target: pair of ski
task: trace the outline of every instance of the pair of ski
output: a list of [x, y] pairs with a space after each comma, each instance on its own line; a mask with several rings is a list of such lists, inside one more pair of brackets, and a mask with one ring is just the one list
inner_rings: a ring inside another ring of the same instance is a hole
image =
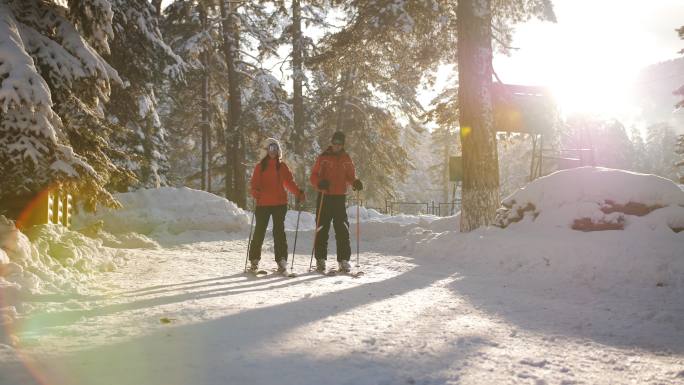
[[[289, 278], [293, 278], [299, 276], [295, 273], [291, 272], [281, 272], [273, 271], [270, 275], [267, 270], [263, 270], [251, 271], [246, 272], [252, 276], [259, 277], [265, 277], [269, 276], [278, 275]], [[325, 272], [320, 272], [318, 273], [327, 276], [331, 276], [344, 275], [349, 276], [353, 278], [358, 278], [365, 273], [362, 271], [350, 272], [346, 272], [336, 269], [331, 269]]]
[[[245, 273], [258, 277], [270, 276], [266, 270], [249, 271], [247, 266], [251, 244], [254, 225], [256, 206], [255, 202], [250, 225], [250, 231], [248, 241], [248, 245], [245, 260]], [[316, 238], [320, 229], [319, 222], [325, 196], [325, 192], [321, 192], [319, 206], [316, 217], [316, 228], [314, 234], [314, 240], [312, 248], [311, 257], [309, 268], [311, 272], [316, 242]], [[360, 232], [359, 228], [360, 218], [360, 201], [359, 192], [357, 189], [356, 194], [357, 205], [356, 215], [357, 261], [357, 266], [359, 266], [359, 246]], [[357, 278], [364, 274], [362, 270], [354, 272], [335, 269], [331, 269], [326, 272], [319, 273], [328, 276], [347, 275], [353, 278]], [[294, 267], [295, 252], [296, 248], [298, 231], [302, 207], [298, 201], [298, 211], [292, 256], [291, 269]], [[280, 272], [274, 271], [272, 275], [277, 274], [284, 277], [293, 278], [298, 275], [293, 272]]]
[[292, 278], [297, 277], [296, 273], [284, 271], [285, 272], [272, 271], [270, 275], [267, 270], [263, 270], [252, 271], [248, 270], [247, 273], [248, 274], [252, 276], [259, 277], [264, 277], [277, 275], [288, 278]]
[[[312, 271], [317, 238], [320, 228], [320, 217], [323, 207], [323, 202], [326, 195], [324, 191], [321, 191], [319, 197], [320, 201], [316, 217], [316, 225], [313, 242], [309, 267], [309, 271]], [[359, 225], [360, 223], [360, 203], [359, 190], [356, 190], [356, 256], [356, 266], [359, 267], [360, 229]], [[327, 271], [316, 271], [320, 274], [328, 276], [345, 275], [355, 278], [358, 278], [365, 273], [361, 271], [352, 272], [351, 270], [346, 271], [339, 269], [334, 269], [334, 268]], [[295, 232], [295, 246], [297, 238]], [[293, 261], [294, 259], [294, 250], [293, 252]]]
[[354, 272], [350, 271], [344, 271], [336, 269], [331, 269], [326, 272], [321, 272], [319, 273], [327, 276], [331, 276], [344, 275], [349, 276], [353, 278], [358, 278], [364, 274], [364, 272], [362, 271], [358, 271]]

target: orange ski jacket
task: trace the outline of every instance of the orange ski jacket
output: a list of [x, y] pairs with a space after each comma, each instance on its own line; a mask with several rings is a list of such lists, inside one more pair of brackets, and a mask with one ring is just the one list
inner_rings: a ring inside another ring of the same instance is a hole
[[274, 158], [268, 158], [266, 168], [262, 170], [262, 162], [257, 163], [254, 169], [251, 180], [251, 188], [250, 193], [256, 200], [258, 206], [272, 206], [285, 205], [288, 203], [286, 189], [296, 196], [300, 194], [300, 190], [294, 181], [291, 172], [286, 164]]
[[323, 192], [327, 195], [345, 195], [347, 191], [347, 186], [352, 184], [356, 178], [354, 165], [349, 155], [343, 150], [337, 153], [333, 152], [331, 147], [328, 147], [318, 158], [312, 170], [310, 181], [314, 188], [318, 190], [318, 185], [321, 180], [329, 180], [329, 189]]

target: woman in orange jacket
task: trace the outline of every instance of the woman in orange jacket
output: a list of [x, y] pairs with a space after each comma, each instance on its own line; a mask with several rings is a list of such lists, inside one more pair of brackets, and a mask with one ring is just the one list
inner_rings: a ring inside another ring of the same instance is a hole
[[281, 146], [275, 138], [268, 138], [262, 142], [262, 160], [255, 166], [251, 181], [251, 195], [256, 201], [255, 217], [256, 223], [253, 237], [249, 247], [250, 271], [257, 272], [261, 254], [261, 250], [269, 218], [273, 217], [273, 231], [275, 260], [278, 266], [278, 272], [287, 272], [287, 242], [284, 229], [284, 222], [287, 211], [287, 196], [286, 189], [296, 196], [298, 202], [305, 199], [304, 193], [296, 184], [288, 167], [282, 160]]

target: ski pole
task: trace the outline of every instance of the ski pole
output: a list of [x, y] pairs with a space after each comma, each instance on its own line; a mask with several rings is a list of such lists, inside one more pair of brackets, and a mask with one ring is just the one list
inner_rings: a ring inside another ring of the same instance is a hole
[[252, 237], [253, 227], [255, 216], [255, 211], [256, 207], [253, 208], [252, 216], [250, 224], [250, 230], [248, 244], [246, 255], [244, 271], [246, 272], [247, 270], [247, 265], [249, 257], [249, 253], [251, 245], [251, 241]]
[[296, 246], [297, 240], [298, 230], [302, 208], [301, 202], [297, 203], [298, 209], [298, 214], [297, 218], [295, 234], [293, 247], [293, 251], [291, 265], [291, 271], [293, 270], [295, 255]]
[[320, 193], [320, 201], [317, 213], [316, 220], [316, 226], [314, 236], [312, 249], [310, 262], [309, 271], [311, 271], [312, 267], [315, 248], [317, 237], [317, 236], [319, 229], [319, 223], [325, 194], [322, 190]]
[[360, 238], [360, 200], [359, 195], [360, 193], [357, 189], [356, 194], [357, 201], [356, 220], [356, 229], [357, 249], [356, 268], [360, 267], [359, 260]]

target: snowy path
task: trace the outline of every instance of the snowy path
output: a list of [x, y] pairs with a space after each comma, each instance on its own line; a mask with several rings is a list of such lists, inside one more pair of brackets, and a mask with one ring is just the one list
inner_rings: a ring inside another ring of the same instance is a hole
[[[528, 287], [509, 286], [504, 276], [487, 276], [455, 268], [449, 261], [436, 258], [424, 263], [401, 255], [403, 240], [387, 238], [370, 239], [364, 243], [361, 258], [366, 275], [356, 279], [347, 276], [327, 277], [305, 272], [308, 268], [311, 232], [301, 235], [295, 269], [301, 275], [292, 279], [275, 276], [252, 279], [242, 274], [246, 234], [235, 235], [233, 239], [183, 245], [162, 250], [132, 251], [127, 265], [104, 276], [101, 285], [112, 289], [102, 297], [72, 300], [62, 303], [36, 302], [31, 316], [23, 320], [18, 336], [27, 366], [20, 362], [16, 353], [5, 346], [0, 352], [0, 384], [161, 384], [477, 384], [684, 384], [684, 326], [675, 322], [675, 329], [662, 329], [657, 315], [684, 315], [683, 300], [641, 293], [637, 302], [630, 300], [630, 293], [603, 297], [590, 291], [532, 290]], [[262, 262], [272, 269], [272, 244], [265, 244]], [[671, 309], [665, 313], [652, 310], [655, 305]]]

